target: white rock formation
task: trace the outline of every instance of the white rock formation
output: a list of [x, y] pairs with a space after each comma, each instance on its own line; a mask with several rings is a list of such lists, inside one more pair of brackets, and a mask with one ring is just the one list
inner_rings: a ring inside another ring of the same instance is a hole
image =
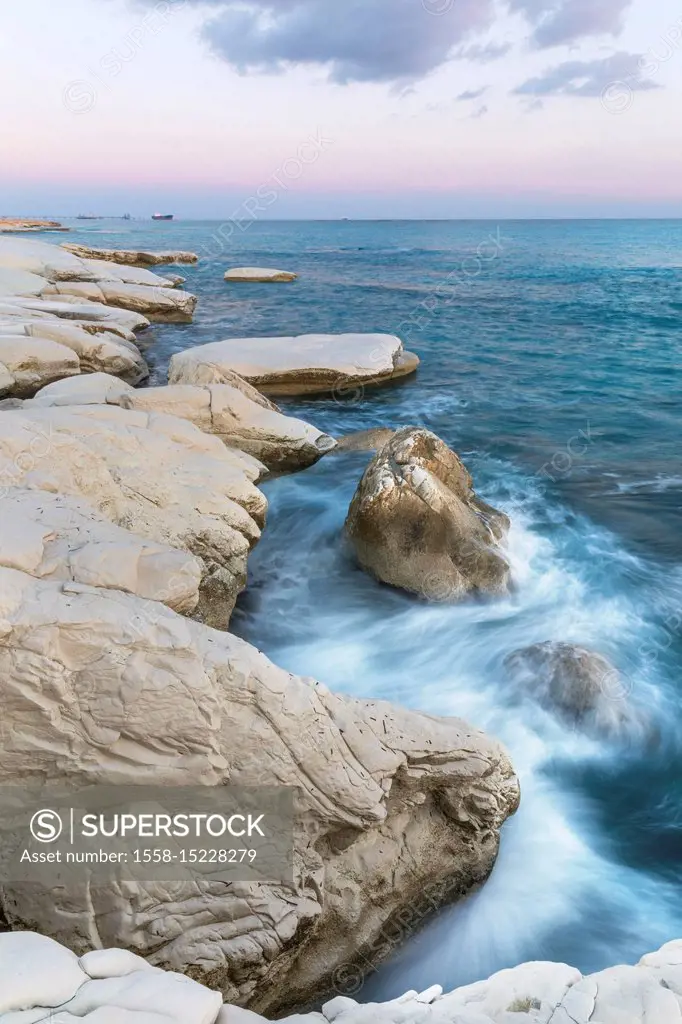
[[0, 717], [0, 783], [46, 778], [108, 783], [291, 785], [298, 790], [293, 886], [201, 882], [137, 884], [96, 888], [0, 884], [0, 911], [10, 926], [39, 921], [44, 932], [82, 954], [95, 934], [103, 945], [129, 948], [154, 964], [208, 978], [228, 999], [266, 1010], [286, 999], [293, 1003], [330, 989], [335, 970], [374, 946], [387, 923], [432, 892], [432, 904], [473, 887], [487, 878], [497, 854], [500, 824], [517, 807], [518, 787], [508, 759], [499, 745], [457, 719], [439, 719], [375, 702], [334, 695], [321, 684], [289, 675], [241, 640], [182, 617], [162, 605], [115, 590], [36, 578], [22, 571], [0, 568], [0, 676], [3, 680], [3, 713]]
[[153, 286], [125, 283], [119, 281], [101, 279], [94, 283], [84, 282], [60, 282], [52, 286], [57, 295], [62, 296], [72, 295], [81, 300], [102, 304], [140, 313], [153, 322], [173, 322], [188, 323], [192, 321], [197, 299], [193, 294], [166, 286]]
[[93, 332], [77, 322], [65, 322], [55, 318], [31, 320], [29, 313], [24, 316], [29, 318], [15, 317], [4, 317], [0, 312], [0, 344], [5, 336], [15, 337], [19, 347], [25, 347], [28, 352], [33, 342], [44, 340], [70, 350], [76, 357], [75, 365], [69, 356], [69, 366], [77, 365], [76, 373], [88, 374], [100, 372], [119, 377], [129, 383], [136, 384], [148, 376], [149, 369], [137, 346], [114, 331], [104, 329]]
[[206, 384], [227, 382], [230, 373], [237, 373], [266, 394], [296, 394], [333, 392], [341, 396], [355, 393], [366, 386], [379, 384], [415, 371], [419, 361], [415, 355], [404, 351], [400, 338], [379, 334], [344, 334], [340, 335], [303, 335], [298, 337], [236, 338], [200, 346], [177, 353], [171, 360], [169, 378], [170, 384]]
[[0, 566], [20, 570], [40, 579], [69, 581], [127, 592], [152, 601], [159, 601], [184, 614], [193, 614], [199, 602], [199, 590], [203, 574], [203, 565], [200, 559], [165, 544], [157, 544], [114, 525], [85, 500], [11, 486], [0, 491]]
[[[338, 996], [324, 1005], [321, 1013], [297, 1014], [284, 1018], [281, 1024], [680, 1024], [682, 1020], [682, 941], [675, 941], [644, 957], [636, 967], [617, 967], [583, 978], [579, 971], [562, 964], [532, 963], [499, 973], [488, 980], [444, 995], [439, 985], [421, 993], [413, 991], [389, 1003], [362, 1005], [352, 999]], [[59, 1024], [82, 1021], [140, 1024], [265, 1024], [265, 1017], [228, 1005], [220, 1006], [220, 996], [186, 978], [157, 970], [127, 951], [111, 949], [96, 950], [79, 957], [43, 936], [26, 932], [0, 935], [0, 1024], [30, 1024], [47, 1019], [50, 1009], [58, 1011]]]
[[72, 295], [63, 294], [51, 299], [20, 296], [0, 296], [0, 315], [26, 318], [27, 310], [32, 320], [36, 318], [33, 314], [43, 314], [52, 317], [103, 324], [109, 329], [121, 328], [128, 332], [140, 330], [150, 326], [150, 322], [145, 316], [127, 309], [106, 306], [101, 303], [83, 301]]
[[257, 283], [290, 282], [296, 280], [298, 276], [296, 273], [269, 268], [242, 267], [240, 268], [232, 268], [225, 273], [225, 280], [229, 282], [246, 282]]
[[177, 251], [155, 252], [132, 250], [111, 250], [88, 247], [83, 245], [70, 243], [63, 243], [62, 248], [79, 257], [86, 259], [95, 259], [108, 261], [123, 265], [137, 267], [143, 267], [172, 264], [193, 264], [198, 262], [198, 256], [190, 252]]
[[[171, 288], [176, 285], [173, 280], [142, 268], [117, 264], [106, 260], [84, 259], [83, 261], [87, 267], [93, 271], [98, 281], [116, 281], [127, 284], [163, 288]], [[175, 281], [184, 281], [184, 279], [175, 277]]]
[[69, 348], [46, 339], [2, 334], [0, 338], [0, 399], [11, 396], [20, 398], [28, 397], [44, 386], [61, 378], [81, 374], [79, 358]]
[[268, 504], [253, 482], [265, 471], [263, 466], [250, 456], [224, 446], [218, 439], [205, 434], [189, 423], [173, 417], [135, 412], [105, 405], [45, 408], [29, 403], [19, 410], [3, 412], [0, 418], [0, 495], [16, 487], [84, 498], [107, 520], [152, 541], [191, 553], [202, 561], [202, 579], [196, 616], [225, 628], [238, 594], [245, 586], [247, 554], [259, 537]]
[[110, 306], [147, 315], [154, 320], [165, 322], [191, 322], [197, 299], [194, 295], [174, 289], [169, 281], [143, 270], [126, 272], [116, 271], [110, 261], [84, 260], [62, 248], [31, 240], [0, 237], [0, 297], [10, 295], [63, 302], [65, 298]]
[[306, 422], [284, 415], [263, 396], [244, 381], [227, 385], [192, 386], [182, 385], [135, 390], [117, 378], [104, 374], [91, 374], [86, 377], [72, 377], [47, 386], [37, 394], [33, 406], [116, 405], [131, 410], [172, 415], [188, 420], [204, 432], [218, 436], [225, 444], [251, 455], [272, 471], [291, 471], [310, 466], [335, 447], [335, 441]]
[[120, 405], [123, 396], [136, 393], [132, 387], [119, 378], [106, 373], [97, 372], [64, 379], [49, 385], [39, 391], [32, 401], [33, 407], [88, 405]]
[[164, 412], [187, 419], [206, 432], [217, 435], [226, 444], [251, 454], [271, 470], [282, 471], [301, 469], [311, 465], [336, 446], [333, 439], [304, 421], [283, 414], [260, 401], [255, 401], [238, 388], [225, 384], [203, 386], [179, 385], [135, 391], [126, 394], [120, 401], [121, 407], [152, 412]]

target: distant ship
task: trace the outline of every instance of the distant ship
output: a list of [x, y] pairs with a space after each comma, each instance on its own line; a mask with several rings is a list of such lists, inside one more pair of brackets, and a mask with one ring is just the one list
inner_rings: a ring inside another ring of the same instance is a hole
[[172, 221], [174, 216], [173, 214], [166, 214], [156, 213], [152, 215], [152, 220], [159, 221]]
[[127, 213], [122, 216], [123, 221], [124, 220], [127, 221], [131, 220], [131, 215], [128, 213]]
[[81, 214], [82, 215], [78, 215], [76, 219], [81, 220], [96, 220], [103, 219], [101, 216], [92, 214], [85, 215]]

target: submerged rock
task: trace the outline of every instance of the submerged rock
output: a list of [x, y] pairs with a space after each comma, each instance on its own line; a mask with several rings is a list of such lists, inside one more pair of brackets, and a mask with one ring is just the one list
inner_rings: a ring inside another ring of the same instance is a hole
[[377, 385], [413, 372], [420, 363], [416, 355], [404, 351], [402, 342], [396, 336], [376, 334], [342, 334], [338, 335], [303, 335], [295, 337], [236, 338], [187, 349], [173, 356], [169, 371], [169, 381], [173, 384], [204, 384], [229, 382], [228, 375], [236, 373], [265, 393], [275, 395], [318, 393], [359, 394], [365, 386]]
[[268, 268], [234, 268], [227, 271], [224, 276], [226, 281], [231, 282], [247, 282], [258, 283], [291, 282], [297, 279], [298, 275], [291, 272]]
[[600, 654], [572, 644], [549, 641], [533, 645], [513, 653], [505, 659], [505, 666], [515, 684], [549, 710], [555, 711], [573, 725], [591, 725], [608, 731], [620, 729], [632, 715], [627, 700], [628, 686], [616, 668]]
[[358, 486], [346, 519], [346, 530], [361, 566], [381, 581], [435, 601], [454, 601], [472, 593], [499, 595], [507, 593], [510, 585], [510, 568], [500, 544], [510, 525], [505, 515], [481, 501], [474, 493], [471, 476], [457, 456], [433, 433], [424, 429], [407, 427], [396, 432], [370, 463]]

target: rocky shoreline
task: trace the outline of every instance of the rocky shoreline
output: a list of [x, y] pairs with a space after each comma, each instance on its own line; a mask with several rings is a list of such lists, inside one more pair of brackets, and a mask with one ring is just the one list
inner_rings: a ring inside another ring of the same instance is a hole
[[[503, 971], [487, 980], [444, 995], [439, 985], [421, 993], [412, 991], [389, 1003], [361, 1005], [351, 998], [337, 995], [318, 1012], [282, 1017], [283, 1024], [598, 1024], [675, 1024], [682, 1021], [682, 942], [678, 940], [645, 957], [635, 966], [620, 966], [586, 977], [567, 965], [537, 962]], [[48, 1019], [118, 1023], [143, 1024], [265, 1024], [266, 1018], [247, 1010], [223, 1003], [220, 995], [183, 976], [160, 971], [127, 950], [103, 949], [88, 951], [79, 958], [65, 948], [37, 934], [23, 933], [0, 935], [0, 1023], [5, 1024], [37, 1024]]]
[[[46, 1005], [79, 1018], [102, 1007], [130, 1009], [131, 1023], [260, 1020], [246, 1010], [278, 1015], [321, 1001], [339, 988], [339, 977], [393, 952], [381, 938], [397, 927], [404, 938], [424, 920], [413, 908], [430, 893], [429, 910], [457, 900], [485, 882], [495, 864], [502, 826], [518, 806], [520, 786], [501, 744], [463, 722], [331, 693], [320, 683], [288, 674], [227, 630], [236, 600], [246, 586], [248, 557], [267, 523], [267, 500], [257, 486], [268, 474], [301, 471], [337, 449], [376, 450], [349, 511], [347, 534], [360, 565], [384, 583], [437, 602], [506, 593], [512, 584], [504, 547], [508, 518], [480, 500], [460, 459], [431, 432], [411, 428], [338, 442], [307, 422], [282, 414], [269, 396], [367, 390], [415, 371], [419, 361], [392, 335], [306, 335], [296, 338], [230, 339], [181, 351], [172, 359], [167, 386], [135, 389], [149, 373], [133, 333], [157, 322], [189, 322], [197, 299], [179, 288], [183, 278], [159, 276], [146, 267], [195, 260], [193, 254], [60, 248], [23, 239], [0, 239], [0, 505], [6, 527], [0, 539], [0, 671], [4, 680], [0, 780], [5, 786], [50, 778], [69, 783], [288, 786], [297, 792], [293, 884], [128, 883], [106, 889], [10, 884], [0, 886], [0, 920], [11, 931], [0, 938], [10, 962], [22, 961], [21, 942], [64, 963], [46, 978], [74, 976], [74, 992], [39, 999], [30, 986], [0, 1001], [0, 1015], [27, 1012], [26, 1024]], [[299, 1021], [549, 1022], [546, 1007], [568, 996], [567, 967], [516, 970], [533, 985], [488, 1006], [486, 993], [458, 1006], [463, 995], [411, 994], [379, 1011], [341, 998]], [[549, 651], [541, 668], [551, 675], [535, 687], [544, 697], [570, 705], [573, 665], [582, 673], [577, 721], [598, 708], [606, 662]]]

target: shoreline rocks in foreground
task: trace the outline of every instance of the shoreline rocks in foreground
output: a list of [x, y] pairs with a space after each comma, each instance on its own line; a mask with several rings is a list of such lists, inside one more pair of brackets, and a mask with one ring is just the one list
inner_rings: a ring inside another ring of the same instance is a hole
[[500, 544], [509, 529], [508, 517], [479, 500], [473, 489], [472, 478], [458, 457], [433, 433], [424, 429], [407, 427], [395, 432], [370, 463], [359, 484], [349, 509], [346, 531], [360, 565], [380, 581], [435, 601], [454, 601], [472, 593], [494, 595], [507, 594], [510, 586], [510, 568]]
[[363, 387], [381, 384], [415, 372], [419, 364], [418, 356], [404, 350], [403, 343], [396, 336], [381, 334], [347, 334], [333, 335], [312, 334], [290, 337], [234, 338], [185, 350], [171, 357], [168, 381], [172, 384], [204, 384], [221, 383], [229, 379], [229, 374], [236, 373], [266, 395], [298, 395], [320, 393], [331, 393], [342, 396]]
[[[333, 991], [336, 971], [370, 953], [376, 962], [382, 935], [397, 921], [406, 938], [417, 902], [433, 910], [483, 884], [495, 864], [503, 822], [518, 806], [518, 783], [503, 747], [457, 718], [438, 718], [375, 701], [333, 694], [320, 683], [290, 675], [242, 640], [183, 617], [162, 604], [111, 588], [101, 577], [94, 558], [93, 585], [35, 577], [22, 569], [1, 568], [3, 714], [0, 720], [0, 782], [6, 785], [49, 779], [72, 784], [290, 786], [297, 790], [293, 885], [254, 883], [217, 885], [208, 880], [98, 886], [1, 883], [0, 914], [11, 929], [34, 926], [82, 955], [94, 933], [103, 945], [127, 948], [158, 966], [186, 973], [220, 990], [225, 1000], [273, 1013], [304, 1004]], [[1, 834], [3, 844], [23, 841], [14, 832]]]
[[[519, 785], [504, 748], [457, 718], [437, 718], [381, 702], [334, 695], [318, 682], [290, 674], [226, 631], [237, 596], [246, 584], [247, 558], [264, 525], [268, 503], [256, 484], [266, 471], [253, 446], [273, 465], [316, 458], [331, 440], [307, 424], [287, 419], [229, 367], [195, 362], [184, 386], [135, 392], [110, 377], [78, 379], [88, 343], [132, 345], [129, 329], [149, 323], [141, 314], [87, 300], [106, 288], [178, 296], [167, 280], [156, 285], [39, 243], [1, 241], [0, 252], [0, 322], [11, 342], [61, 343], [26, 331], [48, 330], [73, 344], [60, 371], [68, 377], [0, 414], [0, 513], [12, 524], [0, 543], [0, 676], [3, 680], [0, 782], [25, 786], [48, 778], [65, 783], [290, 786], [297, 794], [292, 884], [196, 882], [113, 885], [0, 883], [0, 923], [14, 931], [35, 927], [84, 955], [96, 940], [130, 952], [96, 964], [67, 1012], [77, 1019], [90, 1015], [92, 984], [146, 971], [161, 999], [168, 977], [130, 957], [133, 951], [152, 963], [211, 983], [222, 995], [202, 994], [201, 1024], [242, 1011], [219, 1007], [223, 999], [271, 1013], [310, 1003], [332, 991], [338, 970], [370, 954], [376, 963], [384, 931], [397, 924], [405, 938], [426, 890], [429, 911], [465, 895], [487, 880], [497, 858], [502, 824], [518, 808]], [[296, 338], [283, 375], [313, 389], [382, 382], [417, 366], [398, 339], [382, 335]], [[180, 999], [194, 983], [174, 975], [170, 1006], [188, 1024], [191, 1010]], [[31, 393], [41, 382], [15, 363], [9, 392]], [[66, 964], [34, 977], [66, 983]], [[20, 841], [14, 831], [2, 833], [2, 844]], [[0, 1015], [9, 1005], [0, 983]]]
[[[437, 984], [423, 993], [412, 991], [388, 1003], [363, 1005], [346, 996], [337, 996], [324, 1005], [321, 1011], [279, 1018], [283, 1024], [598, 1024], [682, 1024], [682, 941], [674, 941], [643, 957], [636, 966], [617, 966], [586, 977], [566, 964], [544, 962], [526, 963], [445, 995]], [[38, 1021], [57, 1013], [59, 1019], [117, 1021], [116, 1013], [129, 1024], [266, 1024], [266, 1018], [222, 1002], [219, 994], [187, 978], [158, 970], [125, 949], [89, 950], [79, 957], [46, 937], [30, 932], [0, 935], [0, 1022]]]

